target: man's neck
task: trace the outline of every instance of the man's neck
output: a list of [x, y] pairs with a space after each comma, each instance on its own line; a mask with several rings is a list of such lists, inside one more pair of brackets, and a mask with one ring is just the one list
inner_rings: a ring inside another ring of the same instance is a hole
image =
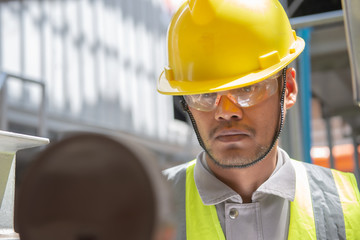
[[249, 167], [245, 168], [224, 168], [217, 165], [207, 156], [206, 160], [210, 169], [212, 170], [216, 177], [231, 188], [236, 192], [242, 197], [244, 203], [248, 203], [252, 202], [252, 197], [253, 193], [257, 190], [259, 186], [267, 180], [271, 175], [275, 169], [277, 161], [277, 151], [275, 147], [263, 160]]

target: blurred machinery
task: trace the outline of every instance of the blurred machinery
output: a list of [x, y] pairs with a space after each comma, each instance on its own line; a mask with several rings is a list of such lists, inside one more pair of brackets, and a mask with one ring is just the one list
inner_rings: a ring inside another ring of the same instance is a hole
[[14, 211], [15, 189], [15, 157], [18, 150], [40, 146], [48, 144], [48, 139], [19, 134], [12, 133], [8, 132], [0, 131], [0, 239], [3, 240], [18, 239], [17, 235], [14, 231]]
[[360, 2], [356, 0], [342, 0], [342, 4], [344, 12], [344, 19], [346, 32], [346, 36], [351, 69], [353, 97], [354, 102], [357, 106], [352, 113], [346, 114], [345, 119], [349, 122], [352, 127], [353, 140], [354, 148], [354, 163], [355, 173], [359, 183], [360, 179], [359, 155], [360, 135], [360, 18], [359, 14], [360, 8]]
[[[360, 180], [358, 150], [360, 140], [360, 109], [356, 103], [358, 88], [358, 77], [359, 61], [355, 59], [358, 55], [359, 41], [359, 18], [355, 13], [359, 7], [358, 1], [343, 1], [343, 10], [340, 1], [324, 1], [320, 0], [315, 3], [307, 0], [296, 0], [292, 1], [282, 0], [283, 4], [288, 5], [288, 13], [292, 16], [291, 23], [296, 30], [306, 41], [306, 49], [297, 63], [298, 80], [300, 91], [298, 111], [290, 111], [288, 124], [282, 142], [285, 148], [296, 158], [322, 165], [319, 156], [326, 153], [325, 166], [354, 172]], [[296, 138], [300, 137], [300, 141]]]
[[344, 20], [346, 29], [346, 33], [351, 69], [353, 87], [353, 91], [354, 101], [360, 106], [360, 17], [358, 13], [360, 10], [360, 2], [355, 0], [342, 0], [342, 4], [344, 11]]

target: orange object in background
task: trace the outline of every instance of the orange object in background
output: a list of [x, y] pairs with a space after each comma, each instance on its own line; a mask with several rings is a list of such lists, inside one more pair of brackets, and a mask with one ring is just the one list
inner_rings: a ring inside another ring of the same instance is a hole
[[320, 146], [322, 147], [312, 147], [310, 153], [312, 161], [314, 164], [325, 167], [330, 168], [330, 152], [328, 147]]
[[[342, 145], [337, 145], [333, 147], [332, 151], [334, 159], [334, 168], [341, 171], [348, 172], [354, 172], [354, 146], [351, 144], [344, 144]], [[314, 164], [321, 166], [330, 168], [330, 152], [328, 147], [312, 147], [311, 152], [311, 157]], [[358, 146], [357, 149], [357, 153], [360, 158], [360, 146]]]

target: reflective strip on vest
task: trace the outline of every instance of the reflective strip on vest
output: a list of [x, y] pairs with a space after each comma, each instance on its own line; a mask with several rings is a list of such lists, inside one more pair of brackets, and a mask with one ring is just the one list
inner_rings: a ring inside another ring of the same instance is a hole
[[316, 232], [314, 216], [312, 203], [310, 189], [308, 184], [308, 179], [305, 167], [301, 162], [293, 161], [293, 165], [296, 173], [296, 186], [295, 197], [294, 201], [290, 205], [290, 219], [289, 228], [288, 239], [292, 240], [301, 239], [316, 239]]
[[332, 172], [338, 192], [339, 194], [343, 212], [345, 225], [346, 239], [360, 239], [360, 196], [356, 180], [353, 174], [345, 173], [340, 172], [332, 169]]
[[316, 233], [317, 239], [346, 239], [345, 230], [344, 218], [341, 204], [340, 199], [331, 170], [329, 168], [325, 168], [303, 163], [303, 165], [307, 170], [308, 177], [312, 200], [314, 215], [316, 229]]

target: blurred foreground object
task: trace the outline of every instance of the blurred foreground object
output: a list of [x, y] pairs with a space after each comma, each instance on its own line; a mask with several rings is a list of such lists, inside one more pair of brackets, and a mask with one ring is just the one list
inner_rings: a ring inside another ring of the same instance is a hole
[[360, 17], [359, 13], [360, 9], [360, 0], [342, 0], [342, 5], [344, 12], [344, 18], [346, 33], [349, 57], [350, 59], [353, 88], [354, 101], [360, 106]]
[[167, 191], [153, 156], [146, 150], [136, 146], [136, 150], [109, 137], [96, 134], [85, 133], [72, 136], [50, 146], [35, 159], [26, 174], [20, 190], [17, 215], [19, 233], [22, 240], [98, 240], [129, 239], [133, 240], [154, 239], [171, 239], [172, 229], [169, 224], [170, 208]]
[[0, 131], [0, 239], [18, 239], [17, 235], [14, 231], [13, 225], [14, 217], [13, 218], [14, 210], [15, 176], [15, 162], [16, 152], [19, 150], [43, 145], [48, 144], [49, 140], [45, 138], [42, 138], [25, 135], [2, 131]]

